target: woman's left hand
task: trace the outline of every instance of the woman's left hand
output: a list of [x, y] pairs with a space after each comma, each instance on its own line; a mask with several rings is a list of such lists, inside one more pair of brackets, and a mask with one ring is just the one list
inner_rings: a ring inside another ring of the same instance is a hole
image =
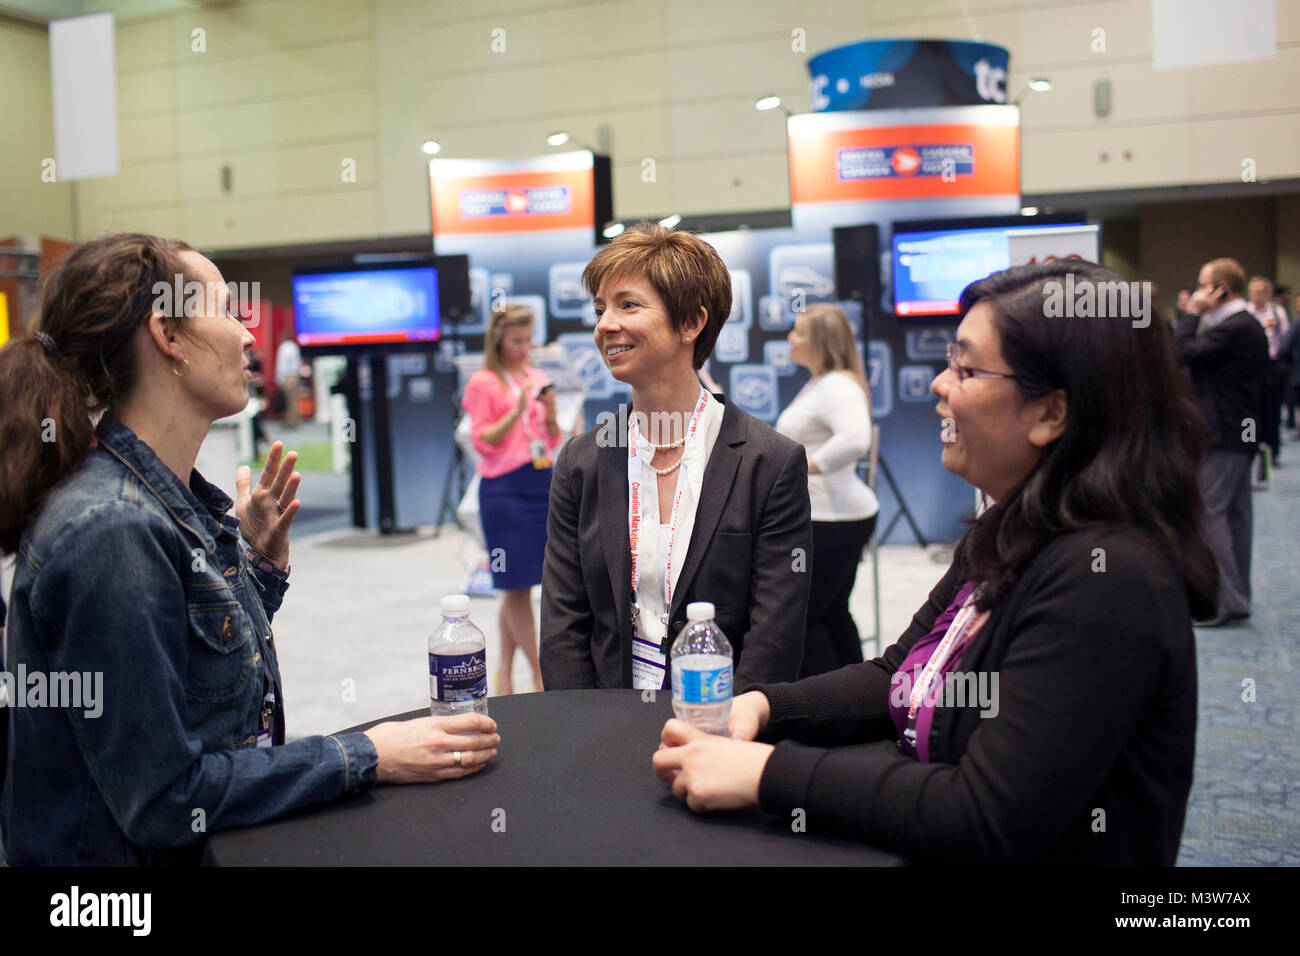
[[295, 497], [302, 476], [292, 470], [298, 457], [295, 451], [289, 452], [281, 462], [283, 443], [276, 440], [272, 445], [256, 487], [251, 484], [251, 468], [241, 465], [236, 474], [237, 498], [235, 512], [240, 524], [241, 534], [251, 547], [279, 569], [288, 566], [289, 548], [288, 531], [302, 503]]
[[758, 803], [759, 783], [767, 761], [774, 748], [769, 744], [741, 741], [709, 734], [679, 719], [669, 719], [663, 728], [660, 748], [652, 757], [656, 776], [671, 785], [673, 794], [686, 802], [690, 809], [697, 812], [743, 808]]

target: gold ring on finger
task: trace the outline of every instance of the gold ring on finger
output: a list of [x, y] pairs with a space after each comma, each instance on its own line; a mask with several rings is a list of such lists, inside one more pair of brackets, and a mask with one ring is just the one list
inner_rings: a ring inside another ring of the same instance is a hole
[[454, 764], [458, 767], [462, 765], [462, 755], [460, 751], [453, 751]]

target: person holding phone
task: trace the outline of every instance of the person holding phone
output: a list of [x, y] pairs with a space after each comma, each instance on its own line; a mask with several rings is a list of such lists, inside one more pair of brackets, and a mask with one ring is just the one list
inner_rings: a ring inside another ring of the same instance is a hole
[[536, 626], [531, 600], [531, 587], [541, 584], [549, 495], [555, 452], [564, 439], [558, 424], [555, 393], [542, 372], [528, 363], [534, 324], [533, 312], [522, 306], [510, 305], [492, 314], [485, 338], [484, 366], [467, 382], [461, 404], [471, 423], [471, 437], [481, 457], [477, 467], [480, 475], [479, 508], [494, 586], [502, 595], [499, 619], [501, 649], [495, 679], [498, 694], [513, 694], [511, 671], [516, 648], [523, 653], [532, 670], [535, 691], [542, 689]]
[[1264, 392], [1270, 364], [1267, 334], [1245, 301], [1246, 275], [1239, 263], [1227, 257], [1205, 263], [1199, 273], [1198, 286], [1188, 303], [1188, 312], [1175, 326], [1175, 340], [1212, 433], [1213, 446], [1200, 471], [1201, 490], [1205, 500], [1207, 535], [1218, 565], [1220, 579], [1216, 612], [1197, 623], [1202, 626], [1219, 626], [1251, 616], [1251, 552], [1253, 532], [1253, 511], [1250, 467], [1264, 434]]

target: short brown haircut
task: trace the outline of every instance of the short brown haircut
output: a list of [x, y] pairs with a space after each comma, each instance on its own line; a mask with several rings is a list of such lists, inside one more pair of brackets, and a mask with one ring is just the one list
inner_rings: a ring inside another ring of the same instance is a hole
[[643, 277], [665, 303], [673, 330], [679, 332], [704, 308], [707, 321], [695, 341], [693, 360], [694, 368], [698, 370], [710, 356], [722, 327], [730, 315], [732, 304], [731, 275], [714, 248], [695, 235], [669, 229], [654, 223], [642, 222], [627, 230], [598, 252], [584, 269], [582, 280], [585, 288], [594, 298], [606, 280], [623, 276]]
[[1226, 285], [1233, 296], [1240, 296], [1244, 294], [1246, 285], [1246, 278], [1244, 270], [1238, 262], [1231, 258], [1218, 258], [1205, 264], [1210, 268], [1212, 280], [1216, 283], [1222, 283]]

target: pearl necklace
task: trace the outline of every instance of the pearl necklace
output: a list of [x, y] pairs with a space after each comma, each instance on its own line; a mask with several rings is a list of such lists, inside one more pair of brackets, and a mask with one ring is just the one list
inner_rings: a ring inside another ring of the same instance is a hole
[[658, 476], [663, 477], [669, 475], [681, 466], [684, 459], [684, 449], [683, 453], [676, 463], [663, 469], [657, 468], [651, 464], [651, 468]]
[[684, 445], [685, 437], [683, 437], [669, 444], [659, 445], [652, 442], [647, 442], [652, 449], [661, 451], [664, 450], [670, 450]]

